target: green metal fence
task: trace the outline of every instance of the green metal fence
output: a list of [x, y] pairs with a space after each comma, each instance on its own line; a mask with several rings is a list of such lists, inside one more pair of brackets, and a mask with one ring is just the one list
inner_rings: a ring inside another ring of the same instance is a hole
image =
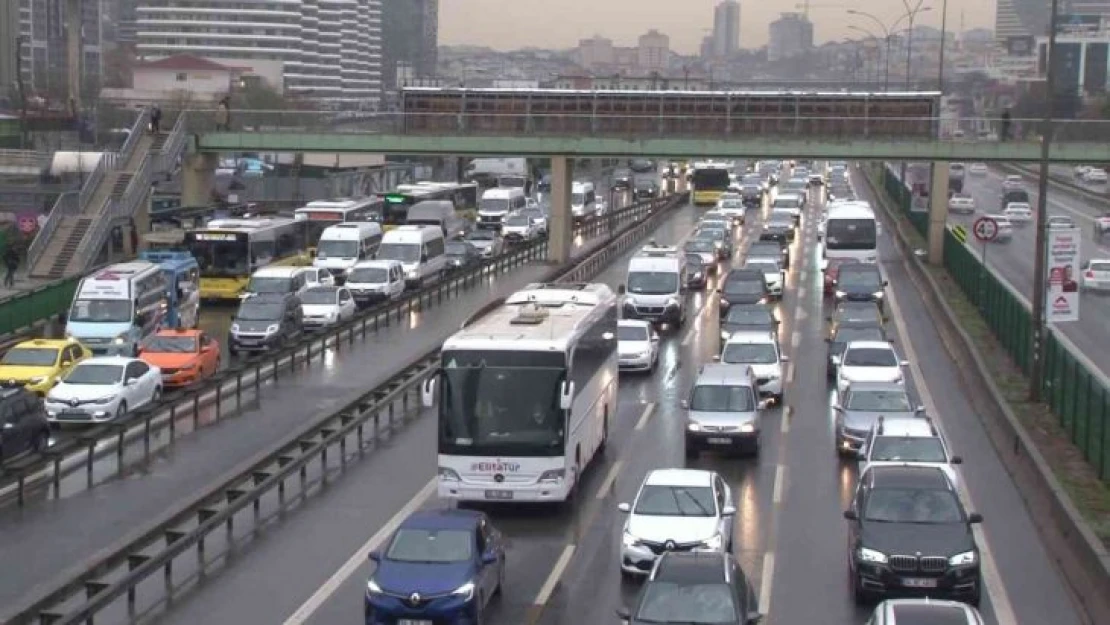
[[[1110, 480], [1110, 383], [1070, 347], [1051, 329], [1046, 338], [1045, 373], [1043, 395], [1072, 442], [1078, 447], [1103, 480]], [[1027, 303], [1005, 283], [981, 263], [972, 250], [958, 241], [951, 231], [945, 229], [944, 260], [945, 268], [980, 314], [999, 341], [1026, 375], [1030, 374], [1032, 359], [1032, 313]], [[928, 215], [910, 211], [911, 193], [889, 166], [880, 165], [873, 173], [878, 177], [887, 193], [923, 235], [927, 232]]]
[[26, 292], [19, 293], [0, 300], [0, 338], [9, 338], [34, 325], [49, 318], [63, 313], [68, 309], [81, 276], [74, 276], [53, 281]]

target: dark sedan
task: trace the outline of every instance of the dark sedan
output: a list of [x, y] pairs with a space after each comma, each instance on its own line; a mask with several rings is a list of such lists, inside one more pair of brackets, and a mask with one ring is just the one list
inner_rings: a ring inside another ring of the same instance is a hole
[[482, 255], [478, 248], [467, 241], [459, 240], [455, 240], [446, 242], [445, 249], [445, 254], [447, 258], [448, 271], [461, 271], [478, 265], [482, 259]]
[[877, 265], [864, 263], [839, 264], [833, 287], [835, 291], [835, 296], [838, 301], [865, 302], [873, 302], [878, 305], [879, 309], [883, 309], [884, 292], [887, 282], [883, 278]]
[[775, 241], [786, 242], [793, 241], [795, 237], [795, 224], [791, 215], [784, 213], [773, 213], [764, 225], [760, 235], [760, 241]]
[[[707, 277], [710, 272], [701, 254], [690, 252], [685, 253], [686, 266], [687, 287], [701, 290], [706, 287], [707, 281]], [[714, 270], [717, 263], [713, 263]]]
[[789, 268], [790, 264], [790, 255], [789, 248], [785, 245], [785, 241], [755, 241], [750, 244], [747, 252], [746, 259], [752, 259], [762, 257], [767, 257], [775, 260], [780, 263], [782, 267]]
[[771, 308], [765, 304], [738, 304], [729, 307], [727, 314], [721, 318], [720, 326], [721, 346], [735, 333], [744, 332], [771, 332], [777, 334], [780, 321], [776, 319]]
[[726, 309], [735, 304], [766, 304], [769, 300], [769, 293], [765, 278], [765, 274], [761, 271], [755, 270], [734, 269], [727, 274], [719, 291], [720, 295], [719, 304], [722, 310]]

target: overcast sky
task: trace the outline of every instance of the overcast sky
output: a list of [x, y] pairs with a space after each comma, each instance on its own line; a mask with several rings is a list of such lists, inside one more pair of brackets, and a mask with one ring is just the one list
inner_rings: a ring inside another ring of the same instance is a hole
[[[719, 0], [440, 0], [439, 42], [446, 45], [473, 44], [504, 50], [532, 46], [555, 49], [575, 47], [579, 39], [598, 34], [611, 38], [616, 45], [635, 46], [637, 36], [654, 27], [670, 36], [672, 49], [684, 54], [696, 52], [702, 38], [712, 26], [713, 9]], [[902, 0], [811, 0], [811, 19], [815, 25], [816, 42], [861, 36], [848, 25], [855, 24], [876, 30], [875, 24], [868, 19], [845, 14], [848, 7], [873, 13], [888, 24], [905, 13]], [[741, 0], [741, 46], [747, 49], [766, 45], [769, 24], [782, 12], [795, 11], [796, 0]], [[965, 28], [993, 27], [995, 0], [948, 0], [948, 25], [954, 30], [959, 28], [962, 15]], [[942, 0], [925, 0], [924, 5], [933, 8], [919, 16], [919, 22], [939, 27]]]

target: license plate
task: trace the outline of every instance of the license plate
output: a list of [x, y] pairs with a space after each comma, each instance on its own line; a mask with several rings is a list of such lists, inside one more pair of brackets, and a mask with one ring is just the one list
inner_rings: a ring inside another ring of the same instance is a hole
[[902, 582], [905, 587], [916, 588], [935, 588], [937, 585], [937, 580], [932, 578], [903, 578]]
[[724, 445], [731, 444], [731, 439], [727, 438], [709, 438], [707, 443], [714, 444], [722, 444]]
[[513, 500], [513, 492], [508, 490], [486, 490], [485, 495], [487, 499], [496, 500]]
[[398, 625], [433, 625], [433, 621], [429, 620], [405, 619], [401, 619], [397, 621]]

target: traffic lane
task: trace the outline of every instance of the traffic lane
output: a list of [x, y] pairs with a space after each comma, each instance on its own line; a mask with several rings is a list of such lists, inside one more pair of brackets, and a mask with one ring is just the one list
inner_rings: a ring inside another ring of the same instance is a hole
[[[322, 505], [309, 505], [287, 519], [296, 522], [288, 532], [285, 524], [274, 528], [283, 539], [259, 542], [249, 551], [248, 566], [233, 567], [219, 576], [219, 583], [204, 585], [192, 600], [178, 604], [167, 618], [172, 622], [236, 622], [281, 623], [322, 586], [329, 577], [369, 536], [382, 527], [383, 520], [412, 501], [415, 493], [435, 475], [435, 413], [429, 413], [409, 430], [424, 432], [415, 438], [407, 432], [396, 440], [398, 446], [405, 446], [403, 461], [390, 464], [383, 459], [395, 457], [385, 454], [372, 456], [363, 462], [353, 465], [345, 479], [335, 483]], [[335, 585], [333, 592], [312, 618], [321, 622], [337, 622], [350, 619], [360, 604], [369, 567], [361, 564], [357, 573]], [[693, 226], [695, 216], [691, 209], [683, 209], [663, 223], [654, 234], [661, 239], [678, 236]], [[618, 407], [616, 428], [623, 427], [642, 412], [639, 397], [657, 395], [653, 392], [631, 386], [621, 393], [634, 398], [630, 407]], [[616, 261], [602, 276], [613, 287], [623, 278], [629, 252]], [[395, 482], [376, 483], [376, 490], [369, 490], [357, 484], [364, 481], [361, 476], [382, 473], [399, 478]], [[356, 512], [371, 504], [383, 513], [364, 518]], [[427, 501], [419, 501], [416, 506], [443, 506], [433, 496]], [[596, 479], [601, 470], [591, 467], [585, 474], [585, 479]], [[660, 369], [673, 364], [664, 350]], [[620, 435], [614, 433], [610, 443], [618, 446]], [[340, 514], [332, 515], [332, 508], [340, 509]], [[404, 442], [418, 440], [419, 445]]]
[[[386, 381], [400, 367], [436, 347], [471, 314], [488, 302], [538, 280], [549, 270], [545, 266], [528, 266], [464, 293], [449, 304], [411, 313], [394, 331], [371, 335], [352, 347], [329, 351], [317, 366], [264, 382], [260, 397], [249, 397], [236, 417], [223, 417], [218, 428], [202, 428], [187, 437], [177, 437], [169, 449], [168, 431], [152, 434], [152, 459], [143, 463], [142, 449], [132, 451], [128, 459], [139, 466], [125, 472], [126, 479], [109, 480], [91, 491], [84, 489], [84, 475], [68, 476], [65, 491], [82, 490], [67, 497], [36, 501], [24, 507], [0, 510], [0, 531], [7, 539], [0, 547], [0, 557], [8, 561], [28, 561], [19, 576], [4, 576], [0, 583], [0, 603], [13, 599], [77, 561], [120, 539], [137, 520], [152, 518], [185, 495], [202, 488], [249, 457], [272, 446], [321, 411], [339, 406], [353, 395]], [[115, 473], [114, 457], [97, 462], [100, 477]]]
[[984, 515], [985, 520], [980, 528], [986, 544], [980, 543], [987, 585], [982, 611], [992, 622], [1011, 623], [1014, 614], [1022, 614], [1021, 622], [1075, 624], [1082, 622], [1064, 581], [1043, 544], [1018, 489], [1006, 471], [970, 401], [971, 394], [985, 391], [970, 387], [956, 369], [925, 307], [920, 294], [892, 241], [884, 238], [882, 254], [893, 301], [902, 315], [896, 316], [900, 338], [899, 350], [913, 363], [911, 369], [923, 400], [944, 433], [955, 453], [963, 457], [965, 463], [958, 468], [970, 509]]

